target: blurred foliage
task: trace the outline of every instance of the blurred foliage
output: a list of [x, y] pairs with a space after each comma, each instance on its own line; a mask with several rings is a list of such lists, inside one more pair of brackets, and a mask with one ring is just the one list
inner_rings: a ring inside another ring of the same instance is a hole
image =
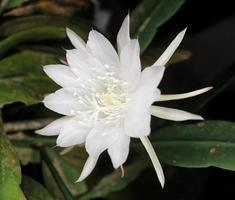
[[22, 182], [21, 184], [22, 190], [23, 190], [25, 195], [28, 200], [52, 200], [54, 199], [51, 195], [46, 189], [46, 188], [41, 185], [40, 183], [29, 177], [24, 175], [22, 178]]
[[[4, 108], [3, 118], [7, 115], [6, 119], [10, 121], [20, 120], [23, 115], [24, 120], [51, 117], [51, 113], [41, 109], [40, 102], [45, 95], [56, 90], [58, 86], [49, 79], [42, 70], [42, 66], [49, 64], [56, 64], [65, 60], [65, 49], [72, 48], [65, 33], [65, 27], [69, 27], [85, 39], [93, 25], [95, 13], [94, 12], [103, 8], [92, 1], [86, 0], [0, 0], [0, 106]], [[11, 133], [7, 136], [4, 132], [2, 122], [0, 125], [0, 199], [8, 200], [35, 199], [80, 199], [84, 200], [100, 198], [117, 199], [136, 199], [141, 192], [150, 188], [148, 184], [153, 180], [149, 172], [153, 171], [152, 166], [145, 152], [138, 142], [132, 142], [130, 158], [125, 167], [125, 177], [121, 178], [120, 170], [113, 170], [100, 162], [92, 176], [80, 183], [74, 183], [79, 176], [87, 156], [83, 147], [76, 147], [64, 154], [60, 154], [61, 149], [53, 148], [57, 137], [45, 137], [36, 135], [31, 129]], [[171, 122], [163, 122], [159, 121], [154, 124], [152, 136], [150, 138], [162, 163], [174, 166], [197, 168], [212, 166], [235, 171], [235, 161], [233, 157], [235, 151], [234, 122], [211, 120], [195, 124], [182, 123], [177, 125]], [[142, 54], [142, 62], [144, 66], [151, 65], [164, 49], [160, 47], [147, 48], [161, 26], [178, 11], [185, 1], [181, 0], [143, 0], [131, 12], [131, 35], [139, 38]], [[191, 109], [197, 111], [203, 108], [207, 111], [208, 102], [230, 85], [234, 77], [234, 66], [232, 65], [214, 80], [215, 90], [205, 94], [189, 105]], [[192, 52], [179, 49], [171, 59], [168, 65], [172, 65], [190, 59]], [[134, 184], [141, 185], [141, 190], [132, 192], [131, 188]], [[17, 101], [26, 105], [21, 113]], [[32, 166], [37, 169], [39, 173], [33, 173]], [[22, 179], [21, 166], [25, 174]], [[104, 157], [100, 160], [105, 162], [108, 158]]]
[[3, 130], [1, 118], [0, 119], [0, 170], [0, 198], [3, 199], [20, 200], [24, 200], [26, 199], [20, 187], [21, 179], [22, 175], [21, 174], [21, 169], [20, 164], [13, 147]]
[[[85, 183], [86, 182], [76, 183], [75, 182], [79, 176], [84, 164], [87, 157], [84, 153], [82, 149], [76, 149], [76, 151], [71, 152], [67, 154], [64, 156], [58, 155], [54, 150], [48, 149], [47, 148], [47, 152], [49, 157], [51, 161], [58, 173], [61, 178], [70, 191], [74, 196], [78, 196], [87, 191], [87, 187]], [[44, 182], [46, 186], [53, 195], [57, 198], [63, 198], [63, 195], [57, 185], [56, 182], [50, 172], [50, 171], [45, 163], [43, 163], [42, 167], [42, 171]]]
[[[29, 104], [36, 103], [42, 100], [43, 96], [48, 93], [52, 92], [56, 87], [48, 77], [43, 73], [42, 66], [46, 64], [54, 63], [58, 63], [56, 57], [46, 54], [31, 52], [21, 52], [5, 58], [0, 61], [0, 89], [1, 93], [0, 98], [0, 105], [5, 105], [3, 104], [11, 103], [16, 101], [20, 101]], [[48, 87], [44, 87], [45, 84]]]

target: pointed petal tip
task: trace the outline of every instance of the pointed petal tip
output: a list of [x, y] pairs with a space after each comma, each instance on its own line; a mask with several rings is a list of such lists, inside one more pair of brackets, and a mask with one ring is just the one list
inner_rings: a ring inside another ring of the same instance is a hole
[[186, 32], [188, 28], [189, 27], [187, 27], [180, 32], [184, 35]]
[[42, 130], [44, 129], [40, 129], [35, 131], [33, 131], [37, 134], [43, 135], [42, 131], [43, 132]]
[[201, 116], [200, 117], [199, 115], [198, 120], [206, 120]]
[[67, 27], [66, 28], [66, 33], [68, 37], [73, 36], [75, 33], [73, 30]]
[[211, 86], [207, 87], [208, 90], [206, 91], [208, 91], [214, 88], [213, 86]]
[[39, 129], [35, 131], [33, 131], [37, 134], [46, 136], [50, 136], [52, 134], [49, 133], [47, 128], [45, 127], [40, 129]]
[[42, 67], [44, 72], [46, 72], [47, 69], [48, 71], [49, 65], [45, 65]]
[[183, 38], [187, 30], [187, 27], [181, 31], [177, 36], [180, 41], [180, 43]]
[[161, 180], [160, 178], [159, 180], [162, 188], [164, 188], [165, 184], [165, 180], [164, 176]]
[[78, 183], [83, 181], [84, 179], [83, 180], [80, 176], [74, 183]]
[[201, 121], [205, 120], [202, 116], [194, 114], [192, 114], [192, 118], [187, 120], [203, 120]]

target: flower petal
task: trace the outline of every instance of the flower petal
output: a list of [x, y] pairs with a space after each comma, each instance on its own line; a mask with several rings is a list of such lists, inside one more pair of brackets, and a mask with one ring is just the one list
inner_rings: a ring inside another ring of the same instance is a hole
[[120, 128], [119, 127], [120, 125], [112, 123], [108, 124], [102, 121], [91, 130], [86, 140], [86, 145], [85, 143], [86, 150], [89, 154], [90, 155], [100, 154], [112, 145], [116, 140], [117, 139]]
[[137, 137], [149, 135], [150, 133], [150, 126], [151, 116], [150, 112], [146, 111], [144, 111], [141, 113], [136, 112], [133, 110], [132, 110], [127, 113], [125, 118], [124, 125], [125, 133], [129, 136], [137, 138]]
[[90, 31], [87, 44], [87, 49], [99, 60], [105, 65], [115, 66], [118, 67], [119, 65], [119, 59], [117, 54], [111, 43], [100, 33], [94, 30]]
[[63, 87], [74, 87], [79, 86], [79, 81], [77, 80], [77, 76], [72, 72], [70, 68], [64, 65], [47, 65], [43, 67], [43, 69], [48, 76], [52, 79], [59, 85]]
[[[85, 52], [78, 51], [77, 49], [72, 49], [74, 50], [67, 50], [66, 55], [68, 63], [71, 68], [71, 71], [75, 74], [81, 79], [86, 81], [93, 78], [94, 79], [95, 77], [96, 79], [100, 72], [102, 74], [106, 72], [106, 70], [105, 66], [90, 54]], [[99, 80], [96, 81], [99, 82]]]
[[124, 132], [120, 132], [118, 139], [108, 148], [108, 152], [110, 157], [112, 161], [113, 167], [116, 169], [122, 165], [126, 160], [128, 156], [129, 152], [130, 137], [125, 134]]
[[51, 136], [60, 134], [60, 130], [64, 125], [65, 124], [71, 119], [71, 117], [65, 116], [66, 117], [62, 117], [50, 123], [50, 124], [43, 128], [36, 131], [34, 132], [41, 135]]
[[83, 52], [79, 52], [77, 49], [73, 49], [71, 50], [67, 50], [66, 52], [66, 56], [68, 64], [71, 68], [71, 71], [78, 76], [79, 79], [81, 79], [85, 80], [89, 78], [90, 78], [91, 68], [94, 67], [90, 64], [89, 60], [91, 59], [88, 56], [88, 54]]
[[150, 109], [151, 114], [156, 117], [158, 117], [164, 119], [175, 121], [195, 120], [203, 120], [203, 118], [201, 116], [194, 114], [181, 110], [169, 108], [157, 106], [151, 106]]
[[165, 67], [163, 66], [151, 66], [146, 68], [142, 71], [141, 76], [140, 87], [142, 87], [147, 90], [149, 91], [147, 92], [152, 92], [157, 88], [159, 84], [162, 79], [165, 69]]
[[173, 55], [175, 51], [178, 47], [183, 39], [184, 35], [185, 35], [186, 29], [185, 29], [179, 33], [167, 48], [163, 53], [153, 65], [156, 66], [162, 66], [166, 65], [166, 64], [170, 59], [172, 55]]
[[133, 110], [141, 112], [146, 110], [150, 107], [153, 102], [158, 100], [160, 96], [160, 91], [157, 87], [163, 76], [165, 68], [164, 66], [154, 66], [146, 68], [145, 68], [141, 74], [141, 78], [139, 84], [139, 86], [136, 91], [132, 94], [130, 106], [131, 106]]
[[75, 32], [68, 28], [66, 28], [66, 31], [67, 35], [69, 38], [71, 42], [75, 48], [81, 51], [86, 51], [86, 45], [82, 38], [79, 37]]
[[125, 45], [129, 43], [131, 39], [130, 40], [129, 25], [130, 27], [129, 22], [130, 20], [129, 13], [125, 18], [121, 26], [117, 36], [117, 44], [119, 55], [122, 49], [123, 49]]
[[149, 137], [144, 136], [142, 137], [140, 137], [140, 139], [146, 150], [149, 155], [150, 158], [153, 164], [155, 170], [157, 174], [159, 180], [161, 184], [162, 188], [164, 187], [165, 179], [164, 175], [163, 170], [159, 161], [152, 145], [148, 138]]
[[76, 145], [84, 143], [89, 131], [90, 131], [90, 128], [84, 127], [82, 127], [80, 123], [75, 119], [72, 119], [68, 122], [61, 128], [60, 133], [56, 141], [58, 146], [63, 147], [67, 147]]
[[44, 98], [43, 102], [46, 107], [60, 114], [72, 116], [76, 114], [76, 112], [74, 112], [80, 108], [81, 108], [81, 103], [80, 105], [77, 99], [72, 93], [67, 90], [63, 89], [60, 89], [56, 91], [56, 92], [49, 95]]
[[135, 88], [139, 82], [140, 78], [141, 70], [140, 53], [140, 49], [138, 40], [134, 39], [135, 40], [131, 40], [128, 44], [127, 43], [120, 53], [120, 70], [122, 79], [129, 83], [129, 87], [131, 88]]
[[183, 99], [199, 95], [208, 91], [214, 88], [212, 87], [207, 87], [205, 88], [204, 88], [190, 92], [186, 93], [178, 94], [167, 94], [161, 95], [159, 100], [157, 101], [165, 101], [174, 100]]
[[89, 156], [84, 166], [80, 176], [78, 180], [75, 182], [80, 182], [82, 181], [91, 173], [95, 166], [97, 162], [98, 158], [98, 156]]

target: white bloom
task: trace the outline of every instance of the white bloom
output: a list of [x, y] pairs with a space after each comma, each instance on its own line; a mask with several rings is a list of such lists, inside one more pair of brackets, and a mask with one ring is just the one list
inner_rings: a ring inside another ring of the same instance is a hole
[[186, 98], [197, 95], [209, 90], [211, 88], [207, 88], [179, 95], [161, 95], [160, 90], [157, 88], [162, 78], [165, 68], [164, 66], [170, 58], [180, 43], [186, 31], [181, 31], [158, 60], [152, 66], [145, 68], [141, 73], [140, 52], [139, 43], [137, 39], [131, 39], [129, 35], [129, 15], [124, 20], [117, 37], [117, 52], [106, 38], [101, 34], [94, 30], [90, 31], [87, 43], [72, 31], [67, 28], [67, 35], [76, 49], [68, 50], [66, 54], [68, 66], [62, 65], [48, 65], [44, 67], [44, 71], [62, 88], [44, 98], [43, 102], [46, 107], [65, 116], [53, 122], [36, 133], [49, 136], [58, 134], [57, 145], [61, 147], [68, 147], [80, 144], [84, 144], [89, 156], [78, 181], [84, 180], [91, 172], [95, 166], [99, 156], [103, 151], [108, 150], [114, 168], [118, 168], [126, 161], [129, 151], [130, 137], [140, 138], [148, 153], [152, 161], [162, 186], [164, 185], [164, 177], [162, 169], [152, 146], [147, 136], [150, 134], [150, 122], [151, 114], [161, 118], [178, 121], [187, 120], [202, 120], [200, 116], [179, 110], [150, 105], [157, 101]]

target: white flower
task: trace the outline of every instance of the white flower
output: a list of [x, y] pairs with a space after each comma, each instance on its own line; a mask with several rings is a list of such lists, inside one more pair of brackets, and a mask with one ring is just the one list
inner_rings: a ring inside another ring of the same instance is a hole
[[160, 90], [157, 88], [162, 78], [165, 68], [164, 66], [170, 58], [180, 43], [185, 33], [185, 30], [178, 34], [178, 35], [158, 60], [152, 66], [145, 68], [141, 73], [140, 52], [139, 43], [137, 39], [131, 39], [129, 35], [129, 15], [124, 20], [117, 37], [117, 53], [109, 41], [100, 33], [94, 30], [90, 31], [87, 43], [72, 31], [67, 28], [67, 35], [76, 49], [68, 50], [66, 54], [68, 66], [62, 65], [48, 65], [43, 68], [48, 76], [53, 79], [56, 83], [62, 87], [54, 93], [46, 96], [43, 102], [46, 107], [65, 116], [53, 122], [36, 133], [49, 136], [54, 135], [58, 135], [57, 142], [57, 146], [64, 147], [69, 147], [74, 145], [85, 144], [85, 148], [89, 155], [78, 181], [84, 180], [91, 172], [95, 166], [98, 158], [101, 153], [107, 150], [112, 162], [114, 168], [118, 168], [126, 161], [129, 151], [130, 137], [140, 138], [148, 153], [153, 163], [160, 182], [163, 187], [164, 183], [164, 177], [162, 169], [152, 146], [147, 136], [150, 134], [150, 122], [151, 114], [161, 118], [178, 121], [187, 120], [202, 120], [201, 116], [189, 113], [184, 111], [156, 106], [151, 106], [152, 103], [157, 101], [186, 98], [200, 94], [209, 90], [211, 88], [206, 88], [189, 93], [177, 95], [161, 95]]

